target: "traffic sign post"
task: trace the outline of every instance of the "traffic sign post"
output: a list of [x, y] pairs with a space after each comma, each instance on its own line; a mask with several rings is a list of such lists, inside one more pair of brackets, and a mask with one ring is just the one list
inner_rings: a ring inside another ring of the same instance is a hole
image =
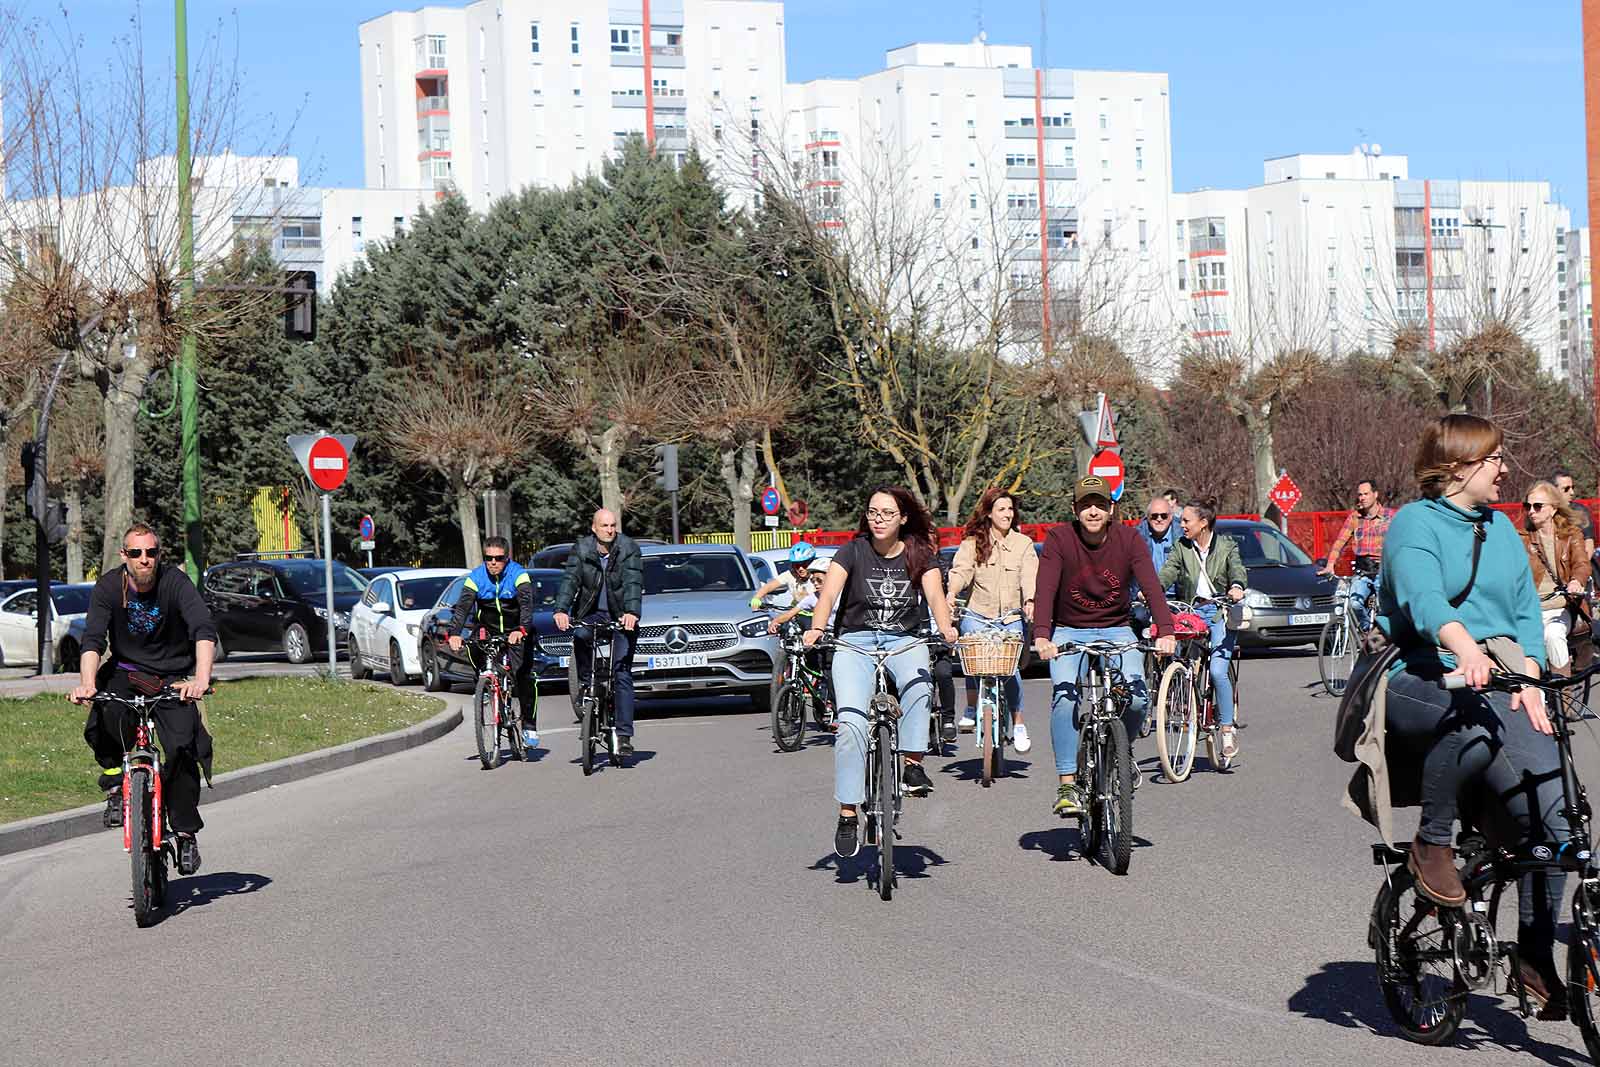
[[360, 521], [358, 529], [360, 540], [359, 547], [367, 553], [367, 565], [369, 569], [373, 566], [373, 558], [372, 553], [376, 546], [375, 539], [375, 526], [373, 518], [369, 515], [364, 515]]
[[1119, 501], [1125, 489], [1125, 468], [1121, 455], [1106, 448], [1094, 456], [1090, 462], [1088, 473], [1105, 479], [1111, 491], [1113, 501]]
[[325, 603], [329, 676], [337, 679], [337, 613], [333, 594], [331, 494], [343, 484], [348, 475], [350, 454], [356, 442], [354, 435], [317, 434], [291, 435], [285, 438], [312, 484], [321, 490], [325, 573]]
[[1294, 509], [1302, 498], [1302, 494], [1293, 480], [1284, 472], [1269, 494], [1272, 501], [1286, 514]]
[[769, 487], [762, 492], [761, 503], [764, 514], [770, 517], [776, 517], [780, 510], [781, 502], [778, 490], [774, 487]]

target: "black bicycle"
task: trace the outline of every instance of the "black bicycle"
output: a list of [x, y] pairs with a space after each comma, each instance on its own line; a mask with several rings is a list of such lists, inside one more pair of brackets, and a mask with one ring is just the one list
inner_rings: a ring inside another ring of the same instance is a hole
[[822, 654], [806, 647], [803, 642], [803, 625], [796, 620], [789, 620], [779, 629], [785, 655], [785, 668], [777, 688], [771, 711], [773, 740], [782, 752], [798, 751], [803, 746], [806, 718], [810, 717], [819, 729], [831, 729], [836, 712], [830, 684], [820, 668], [812, 665], [812, 658]]
[[134, 917], [139, 928], [152, 926], [165, 902], [168, 864], [177, 865], [176, 847], [166, 823], [161, 767], [154, 716], [158, 705], [171, 702], [187, 703], [175, 687], [168, 686], [153, 694], [130, 696], [101, 691], [94, 693], [90, 703], [117, 703], [134, 712], [134, 741], [124, 753], [122, 769], [123, 847], [129, 856]]
[[623, 762], [620, 737], [616, 730], [614, 701], [615, 681], [615, 665], [612, 653], [613, 639], [622, 629], [613, 622], [578, 623], [574, 628], [575, 639], [586, 640], [590, 648], [590, 661], [587, 682], [580, 682], [576, 705], [580, 720], [580, 762], [585, 776], [591, 775], [597, 764], [597, 754], [601, 749], [613, 767], [621, 767]]
[[[1531, 686], [1558, 697], [1545, 703], [1558, 747], [1567, 841], [1491, 845], [1482, 828], [1491, 824], [1485, 798], [1475, 790], [1463, 796], [1462, 829], [1454, 851], [1465, 860], [1462, 876], [1468, 899], [1462, 907], [1444, 907], [1419, 893], [1407, 865], [1409, 846], [1373, 845], [1373, 862], [1386, 870], [1370, 916], [1368, 942], [1375, 953], [1378, 978], [1386, 1005], [1406, 1038], [1420, 1044], [1443, 1045], [1457, 1032], [1470, 994], [1498, 986], [1503, 995], [1514, 996], [1524, 1018], [1538, 1011], [1520, 978], [1518, 945], [1497, 935], [1499, 912], [1505, 889], [1529, 873], [1577, 874], [1567, 955], [1568, 1013], [1580, 1032], [1592, 1062], [1600, 1062], [1600, 869], [1592, 852], [1591, 808], [1571, 758], [1571, 715], [1561, 695], [1583, 685], [1585, 700], [1600, 663], [1572, 677], [1542, 680], [1511, 673], [1493, 675], [1489, 688], [1505, 691]], [[1540, 1018], [1561, 1018], [1553, 1001]], [[1446, 687], [1457, 688], [1462, 678], [1445, 678]]]
[[1085, 643], [1065, 642], [1058, 645], [1059, 654], [1083, 653], [1077, 713], [1081, 723], [1076, 780], [1085, 800], [1078, 818], [1085, 856], [1098, 854], [1104, 866], [1119, 876], [1128, 873], [1132, 846], [1134, 768], [1131, 744], [1122, 715], [1132, 699], [1131, 684], [1121, 671], [1121, 655], [1129, 650], [1149, 651], [1155, 646], [1138, 641], [1118, 642], [1099, 640]]

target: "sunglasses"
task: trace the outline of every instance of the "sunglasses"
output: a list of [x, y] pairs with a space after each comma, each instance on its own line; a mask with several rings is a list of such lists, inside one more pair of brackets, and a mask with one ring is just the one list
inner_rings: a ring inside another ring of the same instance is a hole
[[1154, 520], [1163, 520], [1170, 519], [1172, 513], [1168, 512], [1151, 512], [1147, 514], [1147, 518]]
[[1536, 511], [1552, 507], [1550, 504], [1542, 502], [1535, 502], [1523, 501], [1524, 508], [1531, 511]]
[[485, 554], [484, 559], [487, 562], [505, 562], [509, 557], [505, 554]]
[[159, 554], [159, 546], [147, 550], [139, 548], [126, 548], [122, 549], [122, 553], [129, 559], [137, 560], [146, 555], [151, 559], [155, 559]]

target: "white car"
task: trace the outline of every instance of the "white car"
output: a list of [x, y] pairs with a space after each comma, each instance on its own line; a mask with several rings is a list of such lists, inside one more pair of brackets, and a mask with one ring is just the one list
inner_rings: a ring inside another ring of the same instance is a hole
[[[788, 561], [790, 549], [784, 548], [751, 553], [750, 558], [755, 571], [758, 586], [785, 572], [790, 568]], [[812, 566], [825, 570], [837, 550], [834, 546], [819, 547], [816, 550], [817, 554]], [[780, 591], [771, 598], [780, 605], [786, 605], [789, 599], [786, 593]]]
[[[28, 588], [13, 593], [0, 602], [0, 656], [5, 666], [38, 666], [37, 590]], [[81, 637], [71, 632], [75, 621], [80, 632], [88, 609], [93, 583], [51, 586], [53, 606], [50, 631], [56, 671], [76, 671], [81, 648]]]
[[352, 607], [349, 640], [349, 660], [352, 677], [359, 679], [376, 672], [387, 672], [393, 685], [407, 685], [421, 676], [422, 668], [418, 652], [418, 634], [421, 621], [452, 581], [468, 571], [461, 568], [420, 568], [392, 571], [375, 576], [359, 602]]

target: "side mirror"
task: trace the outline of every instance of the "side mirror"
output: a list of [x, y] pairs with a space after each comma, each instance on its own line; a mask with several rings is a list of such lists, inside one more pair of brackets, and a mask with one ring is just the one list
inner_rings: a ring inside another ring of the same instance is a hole
[[393, 606], [385, 602], [378, 602], [371, 607], [377, 614], [390, 615], [394, 613]]
[[1328, 562], [1326, 557], [1319, 557], [1314, 560], [1316, 567], [1321, 568], [1326, 567]]

